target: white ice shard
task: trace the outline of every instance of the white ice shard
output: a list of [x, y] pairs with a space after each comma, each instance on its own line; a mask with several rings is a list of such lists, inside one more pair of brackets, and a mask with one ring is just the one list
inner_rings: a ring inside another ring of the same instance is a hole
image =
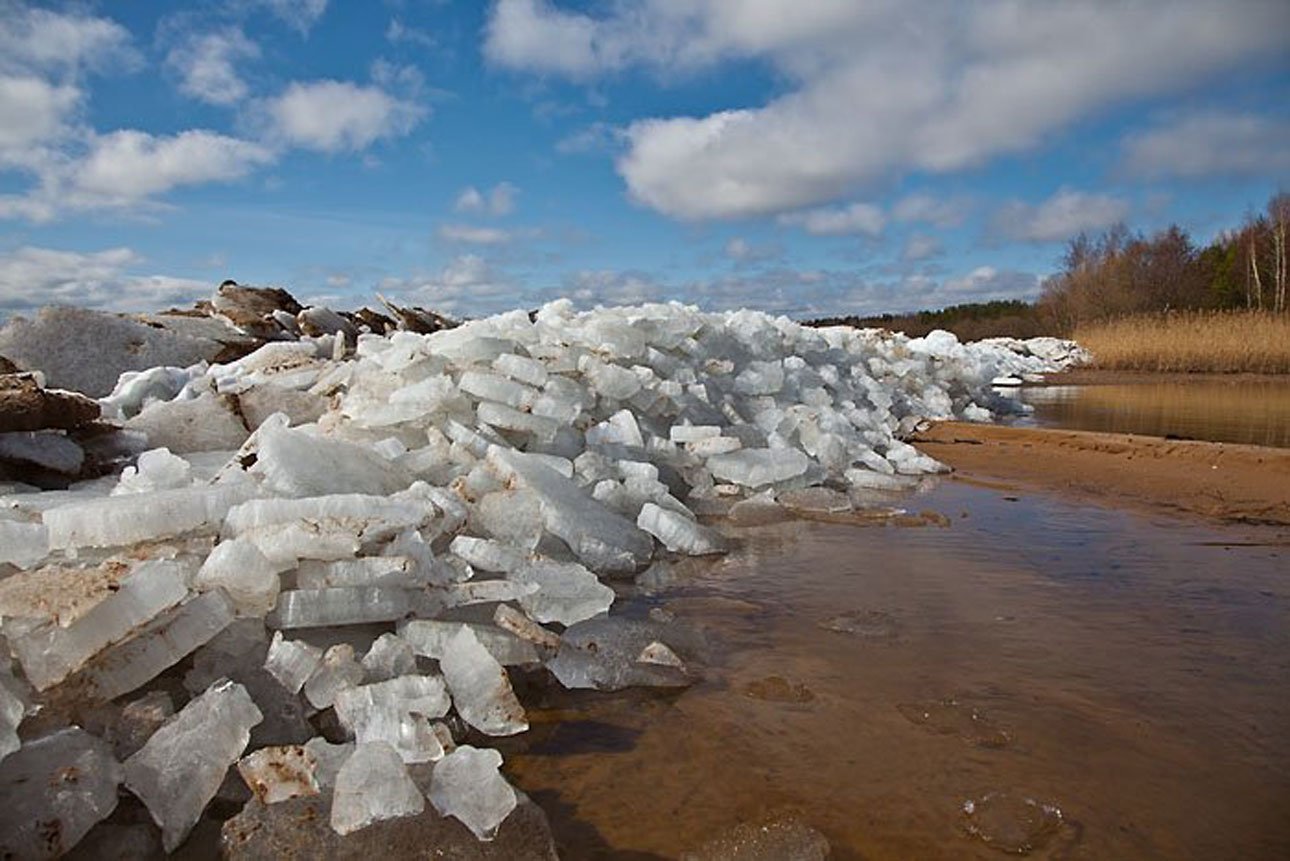
[[93, 826], [110, 815], [117, 805], [122, 772], [107, 743], [75, 726], [28, 743], [5, 759], [0, 768], [0, 858], [40, 859], [60, 857], [73, 849]]
[[231, 399], [207, 391], [191, 399], [178, 398], [170, 401], [154, 401], [125, 423], [126, 428], [144, 433], [151, 447], [164, 447], [177, 454], [208, 451], [234, 451], [248, 438], [249, 430], [235, 412]]
[[418, 763], [436, 760], [443, 756], [443, 748], [428, 719], [446, 715], [451, 704], [443, 678], [436, 676], [405, 675], [385, 681], [342, 690], [337, 695], [334, 704], [339, 723], [351, 732], [359, 744], [375, 741], [385, 741], [395, 748], [405, 763]]
[[7, 756], [20, 748], [21, 744], [17, 731], [25, 715], [25, 705], [22, 699], [8, 686], [14, 682], [10, 677], [0, 675], [0, 763]]
[[413, 587], [420, 584], [424, 576], [413, 560], [405, 556], [389, 555], [376, 557], [366, 557], [325, 562], [310, 560], [302, 561], [296, 572], [296, 585], [299, 590], [310, 590], [340, 587], [393, 586]]
[[467, 826], [480, 840], [489, 841], [494, 838], [500, 825], [518, 804], [517, 794], [499, 771], [503, 758], [498, 751], [491, 749], [478, 749], [469, 745], [462, 745], [437, 763], [431, 777], [429, 796], [431, 803], [442, 815], [455, 817]]
[[645, 502], [637, 519], [638, 527], [657, 538], [669, 550], [695, 556], [721, 553], [726, 550], [726, 544], [719, 534], [674, 511], [663, 508], [651, 502]]
[[281, 629], [322, 627], [394, 621], [407, 616], [411, 609], [408, 591], [400, 587], [370, 586], [371, 587], [291, 590], [280, 593], [278, 604], [271, 618], [271, 625]]
[[188, 461], [173, 454], [165, 448], [147, 450], [139, 455], [135, 466], [125, 467], [116, 487], [112, 491], [112, 495], [121, 495], [133, 493], [147, 493], [161, 490], [187, 487], [192, 484], [192, 468]]
[[0, 564], [10, 563], [21, 568], [30, 568], [49, 554], [49, 539], [47, 527], [42, 523], [33, 523], [4, 520], [0, 520]]
[[528, 729], [528, 722], [503, 667], [482, 644], [471, 628], [463, 627], [449, 641], [440, 662], [440, 667], [458, 713], [466, 723], [485, 734], [497, 736], [513, 735]]
[[355, 659], [353, 646], [347, 643], [334, 644], [326, 650], [318, 667], [304, 685], [304, 695], [311, 705], [319, 709], [330, 707], [340, 693], [362, 683], [365, 671]]
[[321, 792], [315, 776], [318, 765], [313, 753], [302, 745], [287, 745], [261, 748], [238, 761], [237, 769], [247, 786], [262, 803], [273, 804], [293, 798], [317, 796]]
[[425, 798], [409, 775], [403, 761], [393, 747], [381, 740], [357, 745], [336, 776], [330, 819], [331, 827], [339, 834], [349, 834], [378, 821], [420, 814], [425, 808]]
[[463, 535], [455, 536], [448, 549], [477, 569], [494, 572], [509, 572], [520, 566], [526, 560], [526, 555], [515, 549], [497, 541]]
[[494, 614], [494, 621], [498, 627], [511, 633], [540, 647], [553, 649], [558, 648], [560, 640], [559, 636], [539, 625], [524, 614], [505, 604], [499, 604], [496, 608]]
[[233, 602], [239, 616], [262, 617], [272, 610], [276, 604], [281, 585], [277, 567], [251, 542], [241, 539], [220, 542], [215, 546], [199, 570], [194, 581], [194, 587], [202, 591], [220, 587]]
[[298, 559], [335, 560], [355, 557], [364, 543], [391, 537], [407, 529], [420, 527], [435, 517], [437, 512], [423, 493], [424, 486], [414, 485], [408, 492], [387, 497], [356, 494], [344, 494], [298, 499], [254, 499], [232, 508], [224, 520], [223, 533], [224, 537], [243, 537], [252, 542], [273, 562], [294, 564]]
[[416, 655], [410, 644], [395, 634], [386, 632], [375, 640], [361, 661], [367, 682], [377, 682], [412, 673], [416, 668]]
[[118, 589], [68, 626], [46, 624], [12, 640], [10, 644], [28, 679], [39, 690], [45, 690], [60, 682], [109, 645], [122, 639], [183, 599], [188, 593], [185, 584], [186, 568], [174, 562], [158, 561], [143, 564], [121, 582]]
[[224, 679], [190, 702], [154, 734], [144, 747], [124, 762], [124, 781], [127, 787], [143, 801], [154, 821], [162, 828], [165, 851], [171, 852], [182, 843], [223, 781], [231, 765], [239, 758], [249, 741], [251, 728], [262, 721], [263, 716], [242, 685]]
[[307, 681], [318, 670], [323, 658], [323, 653], [321, 649], [303, 641], [285, 639], [281, 631], [274, 633], [263, 668], [293, 694], [299, 693]]
[[535, 592], [519, 597], [519, 603], [530, 617], [539, 622], [556, 622], [566, 626], [607, 612], [616, 597], [613, 589], [600, 582], [597, 576], [578, 563], [566, 563], [543, 559], [538, 559], [518, 567], [510, 576], [514, 581], [535, 587]]
[[612, 572], [631, 572], [645, 565], [652, 554], [653, 544], [649, 537], [630, 522], [591, 499], [574, 483], [545, 465], [523, 454], [494, 446], [488, 453], [489, 462], [505, 477], [516, 480], [537, 496], [541, 505], [545, 529], [565, 542], [583, 563], [594, 570]]
[[495, 579], [483, 580], [478, 579], [468, 582], [453, 584], [443, 588], [442, 599], [445, 607], [450, 608], [467, 606], [475, 604], [523, 600], [539, 590], [537, 585], [514, 579]]
[[478, 624], [435, 620], [412, 620], [400, 626], [398, 635], [411, 645], [416, 654], [436, 660], [441, 660], [447, 650], [449, 641], [464, 627], [473, 631], [476, 637], [496, 660], [504, 666], [519, 666], [539, 663], [539, 656], [531, 643], [508, 632], [491, 626]]
[[197, 596], [160, 616], [128, 640], [108, 649], [91, 661], [84, 674], [92, 694], [102, 700], [111, 700], [142, 686], [211, 640], [234, 619], [234, 605], [222, 590], [217, 589]]
[[334, 787], [337, 774], [344, 763], [354, 751], [355, 742], [332, 744], [322, 737], [313, 737], [302, 746], [313, 757], [315, 764], [313, 775], [316, 783], [320, 790], [328, 790]]
[[353, 493], [386, 496], [406, 487], [409, 481], [381, 456], [357, 444], [267, 422], [259, 432], [257, 459], [251, 471], [264, 477], [265, 485], [279, 495], [295, 497], [314, 497], [332, 494]]
[[750, 488], [759, 488], [796, 478], [806, 473], [810, 463], [809, 458], [797, 449], [746, 448], [741, 450], [713, 456], [707, 460], [707, 465], [715, 478]]
[[165, 490], [142, 494], [130, 494], [68, 504], [45, 510], [42, 520], [48, 529], [50, 548], [56, 550], [83, 547], [114, 547], [174, 536], [201, 529], [215, 530], [233, 507], [243, 503], [256, 491], [248, 484], [224, 484], [212, 486]]

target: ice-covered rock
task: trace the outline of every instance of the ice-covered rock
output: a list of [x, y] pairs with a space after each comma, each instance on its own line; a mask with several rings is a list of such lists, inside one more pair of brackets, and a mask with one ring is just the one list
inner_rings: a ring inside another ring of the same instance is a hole
[[157, 731], [143, 748], [124, 762], [124, 781], [127, 787], [144, 802], [155, 822], [162, 828], [165, 851], [171, 852], [182, 843], [223, 781], [230, 767], [240, 757], [248, 742], [251, 728], [264, 718], [242, 685], [225, 681], [217, 683], [191, 702]]
[[421, 814], [425, 806], [425, 798], [409, 776], [403, 761], [393, 747], [381, 740], [358, 744], [337, 775], [330, 819], [331, 828], [343, 835], [357, 831], [377, 821]]
[[437, 763], [434, 770], [428, 795], [432, 804], [442, 815], [455, 817], [462, 822], [481, 840], [490, 841], [496, 836], [498, 828], [517, 805], [517, 795], [499, 771], [503, 759], [500, 753], [491, 749], [478, 749], [469, 745], [462, 745]]
[[29, 743], [0, 762], [0, 856], [7, 858], [38, 859], [60, 857], [75, 847], [93, 826], [110, 815], [117, 806], [122, 770], [106, 742], [74, 726]]
[[440, 661], [440, 667], [458, 713], [469, 725], [486, 734], [497, 736], [512, 735], [527, 730], [528, 722], [503, 667], [482, 644], [472, 629], [463, 626], [448, 642]]

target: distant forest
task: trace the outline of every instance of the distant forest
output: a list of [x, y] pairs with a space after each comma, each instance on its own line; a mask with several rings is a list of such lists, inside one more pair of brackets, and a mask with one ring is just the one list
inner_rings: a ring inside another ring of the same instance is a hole
[[1287, 313], [1287, 226], [1290, 221], [1290, 194], [1280, 193], [1271, 198], [1264, 213], [1250, 213], [1239, 227], [1223, 232], [1209, 246], [1197, 247], [1186, 231], [1175, 224], [1148, 237], [1118, 224], [1096, 237], [1083, 234], [1070, 241], [1061, 261], [1061, 269], [1044, 281], [1041, 297], [1034, 303], [1013, 300], [957, 305], [938, 310], [896, 315], [832, 318], [812, 321], [813, 325], [846, 325], [887, 328], [918, 336], [938, 328], [952, 331], [963, 340], [1000, 336], [1070, 335], [1078, 326], [1136, 315], [1175, 311], [1248, 310]]

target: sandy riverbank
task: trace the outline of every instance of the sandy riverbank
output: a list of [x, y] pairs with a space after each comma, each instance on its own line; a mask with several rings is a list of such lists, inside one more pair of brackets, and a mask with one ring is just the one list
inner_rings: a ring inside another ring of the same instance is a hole
[[1226, 521], [1290, 525], [1290, 450], [1261, 447], [1091, 432], [1018, 428], [943, 421], [918, 434], [913, 441], [924, 452], [953, 467], [959, 477], [1067, 491], [1108, 500], [1185, 512]]

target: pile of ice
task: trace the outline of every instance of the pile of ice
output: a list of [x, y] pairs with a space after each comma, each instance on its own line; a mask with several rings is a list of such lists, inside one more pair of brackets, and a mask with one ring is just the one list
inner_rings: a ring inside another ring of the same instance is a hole
[[[491, 839], [518, 801], [486, 739], [523, 732], [529, 725], [506, 668], [527, 668], [570, 688], [618, 689], [630, 685], [684, 686], [694, 680], [692, 641], [670, 623], [609, 616], [616, 578], [632, 578], [666, 554], [720, 554], [727, 539], [699, 516], [784, 507], [839, 511], [858, 507], [941, 466], [900, 439], [924, 418], [990, 419], [996, 376], [1057, 370], [1062, 362], [1006, 344], [964, 345], [942, 332], [918, 340], [844, 328], [812, 329], [752, 311], [711, 314], [673, 304], [579, 312], [558, 301], [533, 314], [509, 313], [431, 334], [361, 335], [352, 351], [342, 334], [268, 345], [232, 364], [158, 369], [124, 377], [103, 407], [156, 445], [118, 478], [0, 498], [0, 609], [0, 630], [18, 667], [0, 679], [0, 791], [39, 777], [23, 802], [34, 814], [0, 825], [0, 853], [40, 854], [37, 823], [56, 819], [66, 849], [114, 810], [118, 783], [147, 805], [169, 851], [182, 843], [234, 767], [261, 805], [327, 795], [332, 829], [346, 835], [384, 818], [436, 814], [458, 818], [481, 840]], [[69, 706], [104, 703], [101, 734], [78, 729], [20, 743], [23, 719]], [[159, 678], [179, 662], [189, 699], [179, 708]], [[72, 785], [54, 778], [73, 760], [96, 779]]]

